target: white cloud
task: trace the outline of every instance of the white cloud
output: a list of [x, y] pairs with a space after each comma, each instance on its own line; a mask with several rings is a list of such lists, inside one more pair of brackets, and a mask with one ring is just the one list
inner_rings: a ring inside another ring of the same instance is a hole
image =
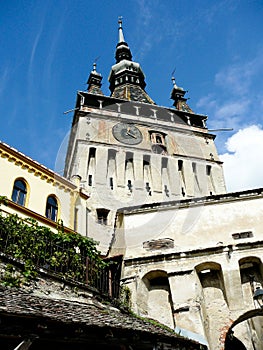
[[252, 126], [240, 130], [229, 138], [226, 144], [227, 149], [227, 153], [220, 155], [220, 159], [224, 162], [224, 170], [227, 188], [228, 192], [250, 189], [259, 187], [263, 187], [263, 157], [262, 153], [263, 147], [263, 130], [261, 126], [252, 125]]
[[217, 108], [214, 114], [215, 117], [221, 119], [227, 120], [233, 117], [244, 113], [247, 109], [249, 105], [250, 101], [248, 100], [238, 100], [234, 101], [228, 101], [224, 103], [219, 106], [217, 106]]
[[215, 84], [225, 89], [226, 89], [236, 95], [246, 95], [250, 91], [251, 85], [253, 82], [253, 78], [258, 75], [262, 73], [263, 65], [263, 55], [261, 50], [254, 58], [246, 62], [239, 62], [223, 68], [222, 70], [215, 75]]
[[209, 126], [211, 129], [226, 128], [232, 128], [237, 131], [239, 128], [244, 127], [248, 120], [244, 120], [244, 116], [246, 116], [250, 109], [251, 101], [249, 98], [245, 99], [240, 99], [232, 98], [234, 99], [220, 101], [220, 95], [217, 100], [214, 95], [210, 93], [210, 95], [200, 99], [197, 104], [197, 108], [204, 108], [207, 113], [208, 111], [209, 119]]

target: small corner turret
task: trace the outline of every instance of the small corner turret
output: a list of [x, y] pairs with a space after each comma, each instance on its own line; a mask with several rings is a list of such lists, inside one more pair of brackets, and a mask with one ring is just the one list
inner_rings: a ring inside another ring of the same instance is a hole
[[177, 86], [175, 81], [175, 77], [173, 75], [172, 79], [173, 87], [171, 94], [171, 96], [170, 98], [175, 101], [174, 102], [173, 104], [176, 109], [179, 110], [187, 112], [194, 113], [187, 103], [186, 104], [187, 98], [184, 97], [187, 91], [182, 88]]
[[90, 73], [87, 83], [88, 87], [87, 88], [88, 93], [100, 95], [103, 95], [103, 91], [102, 93], [101, 88], [102, 82], [101, 84], [102, 78], [101, 74], [96, 71], [96, 62], [94, 62], [93, 67], [93, 69]]

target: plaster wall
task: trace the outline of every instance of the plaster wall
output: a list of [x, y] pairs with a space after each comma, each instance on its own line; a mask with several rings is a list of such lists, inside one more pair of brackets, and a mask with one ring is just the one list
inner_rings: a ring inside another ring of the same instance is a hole
[[[253, 292], [250, 284], [241, 281], [240, 266], [240, 261], [252, 261], [256, 259], [263, 260], [263, 234], [261, 221], [263, 206], [263, 199], [261, 194], [247, 195], [236, 195], [231, 198], [206, 203], [188, 208], [166, 208], [159, 206], [154, 209], [144, 210], [142, 214], [139, 209], [120, 215], [118, 223], [119, 227], [116, 231], [116, 251], [121, 251], [125, 255], [123, 277], [123, 281], [131, 288], [134, 308], [138, 313], [156, 317], [160, 322], [160, 317], [147, 308], [147, 291], [142, 287], [144, 278], [155, 271], [163, 271], [167, 274], [171, 291], [172, 306], [174, 321], [177, 329], [186, 329], [208, 341], [211, 350], [223, 350], [226, 333], [233, 321], [246, 312], [255, 308], [253, 301]], [[244, 232], [251, 232], [253, 237], [234, 239], [232, 235]], [[243, 339], [250, 339], [249, 328], [243, 326], [241, 334]], [[160, 298], [155, 304], [162, 304], [164, 300]], [[169, 241], [170, 248], [165, 245]]]
[[[263, 205], [263, 195], [238, 198], [233, 193], [233, 198], [222, 200], [215, 200], [210, 202], [205, 200], [200, 200], [200, 203], [192, 203], [184, 205], [180, 203], [168, 205], [160, 205], [156, 208], [140, 210], [139, 208], [125, 214], [123, 222], [124, 232], [123, 230], [125, 248], [125, 253], [127, 258], [158, 254], [158, 251], [148, 250], [143, 247], [144, 242], [168, 238], [173, 240], [174, 245], [171, 249], [166, 249], [165, 253], [174, 252], [183, 252], [194, 249], [200, 249], [225, 245], [233, 245], [244, 241], [254, 242], [263, 239], [262, 225]], [[247, 239], [236, 240], [233, 235], [243, 232], [251, 232], [252, 236]], [[118, 238], [118, 230], [115, 237]]]

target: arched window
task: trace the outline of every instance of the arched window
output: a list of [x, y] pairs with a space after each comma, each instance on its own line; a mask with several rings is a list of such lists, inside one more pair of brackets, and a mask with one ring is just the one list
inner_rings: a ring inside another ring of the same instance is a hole
[[54, 196], [50, 196], [47, 198], [46, 211], [46, 217], [54, 221], [58, 220], [57, 219], [58, 208], [58, 204], [56, 198]]
[[27, 187], [25, 181], [21, 180], [23, 179], [19, 179], [15, 181], [14, 184], [12, 195], [12, 201], [13, 201], [18, 204], [24, 206], [25, 204], [26, 197], [27, 191]]

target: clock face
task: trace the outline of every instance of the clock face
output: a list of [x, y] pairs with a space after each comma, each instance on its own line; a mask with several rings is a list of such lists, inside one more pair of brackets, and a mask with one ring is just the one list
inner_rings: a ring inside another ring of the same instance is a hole
[[120, 142], [127, 144], [134, 145], [139, 144], [142, 140], [142, 135], [140, 131], [137, 127], [132, 124], [126, 123], [118, 123], [113, 127], [112, 132], [115, 138]]

